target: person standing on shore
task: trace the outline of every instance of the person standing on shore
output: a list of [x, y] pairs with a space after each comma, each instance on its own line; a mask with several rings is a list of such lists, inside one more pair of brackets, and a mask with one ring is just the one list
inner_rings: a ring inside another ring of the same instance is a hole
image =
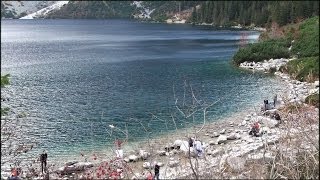
[[273, 99], [274, 101], [274, 107], [276, 107], [277, 98], [277, 94], [276, 93]]
[[40, 155], [41, 169], [42, 174], [48, 170], [46, 170], [47, 166], [47, 154], [44, 150], [43, 153]]
[[157, 180], [159, 180], [159, 175], [160, 167], [156, 161], [155, 163], [155, 172], [154, 170], [155, 174], [154, 179]]

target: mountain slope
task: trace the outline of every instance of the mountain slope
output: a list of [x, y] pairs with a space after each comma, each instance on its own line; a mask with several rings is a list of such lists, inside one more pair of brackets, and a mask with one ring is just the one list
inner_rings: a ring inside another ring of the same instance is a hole
[[1, 17], [4, 18], [19, 18], [26, 15], [33, 13], [39, 10], [52, 5], [60, 1], [1, 1]]
[[28, 19], [41, 18], [46, 17], [47, 14], [51, 12], [59, 10], [60, 8], [67, 4], [68, 4], [69, 1], [59, 1], [55, 3], [50, 6], [46, 7], [35, 12], [22, 17], [19, 19]]

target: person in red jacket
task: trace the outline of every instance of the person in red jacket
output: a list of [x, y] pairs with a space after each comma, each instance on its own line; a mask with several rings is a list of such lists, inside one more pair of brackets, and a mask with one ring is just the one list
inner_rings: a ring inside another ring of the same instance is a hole
[[260, 126], [258, 122], [255, 122], [252, 127], [251, 132], [250, 130], [249, 135], [253, 135], [257, 137], [260, 136], [258, 134], [260, 130]]

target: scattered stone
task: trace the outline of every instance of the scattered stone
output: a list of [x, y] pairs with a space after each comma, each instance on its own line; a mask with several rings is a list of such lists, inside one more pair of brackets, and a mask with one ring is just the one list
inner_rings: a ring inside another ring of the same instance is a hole
[[214, 131], [212, 137], [218, 137], [219, 135], [219, 133], [215, 132]]
[[223, 128], [220, 132], [220, 134], [225, 134], [226, 130], [224, 129]]
[[144, 150], [140, 150], [139, 153], [140, 157], [145, 160], [150, 156], [150, 153]]
[[139, 158], [138, 156], [134, 155], [129, 155], [128, 158], [129, 158], [129, 162], [137, 162]]
[[220, 135], [217, 140], [217, 144], [225, 143], [227, 140], [227, 136], [223, 135]]
[[148, 169], [152, 169], [153, 167], [150, 162], [144, 162], [143, 164], [143, 168]]

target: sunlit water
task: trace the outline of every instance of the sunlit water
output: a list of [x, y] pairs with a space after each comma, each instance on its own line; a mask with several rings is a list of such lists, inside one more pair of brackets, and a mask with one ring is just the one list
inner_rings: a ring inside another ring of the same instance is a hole
[[[252, 31], [217, 29], [210, 27], [185, 25], [150, 24], [121, 20], [1, 20], [1, 74], [10, 73], [11, 85], [3, 91], [3, 95], [10, 98], [10, 102], [6, 102], [16, 114], [24, 112], [28, 114], [23, 124], [22, 133], [24, 137], [37, 142], [37, 147], [26, 155], [33, 158], [44, 149], [48, 150], [50, 159], [62, 161], [74, 156], [79, 156], [79, 152], [92, 152], [101, 150], [113, 144], [114, 137], [110, 138], [108, 132], [110, 124], [123, 128], [127, 125], [131, 143], [146, 138], [146, 134], [139, 121], [143, 123], [151, 131], [153, 136], [175, 129], [173, 123], [169, 123], [167, 128], [165, 122], [151, 117], [155, 115], [163, 120], [171, 120], [171, 113], [176, 113], [175, 98], [178, 98], [178, 104], [182, 105], [184, 90], [187, 89], [186, 98], [191, 99], [190, 85], [197, 99], [209, 104], [222, 99], [209, 109], [207, 116], [209, 121], [217, 121], [226, 116], [256, 105], [267, 97], [271, 97], [275, 91], [281, 87], [278, 81], [263, 74], [255, 74], [237, 69], [231, 65], [230, 60], [239, 47], [241, 36], [245, 33], [250, 42], [255, 42], [260, 33]], [[178, 128], [184, 127], [181, 118], [176, 118]], [[195, 120], [201, 122], [200, 117]], [[190, 100], [187, 105], [191, 106]]]

